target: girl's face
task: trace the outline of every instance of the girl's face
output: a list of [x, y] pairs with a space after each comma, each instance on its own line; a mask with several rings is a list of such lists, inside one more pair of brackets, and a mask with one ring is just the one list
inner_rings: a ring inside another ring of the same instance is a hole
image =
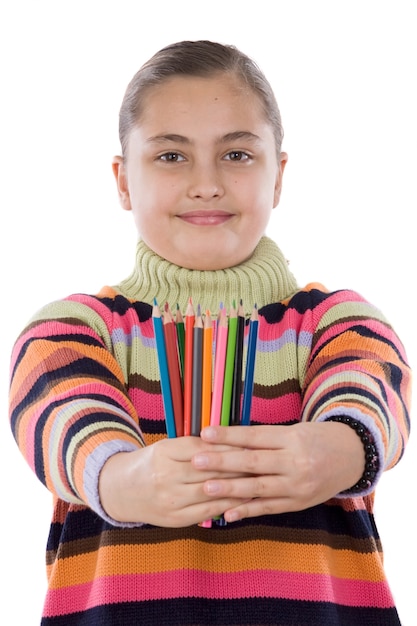
[[211, 78], [189, 77], [173, 77], [150, 89], [145, 99], [142, 116], [129, 136], [126, 161], [117, 156], [113, 163], [122, 208], [133, 212], [137, 228], [143, 241], [159, 255], [171, 262], [189, 269], [214, 270], [232, 267], [248, 259], [264, 233], [273, 207], [278, 204], [283, 170], [288, 156], [283, 152], [278, 162], [272, 128], [266, 120], [259, 100], [251, 90], [230, 74], [220, 74]]

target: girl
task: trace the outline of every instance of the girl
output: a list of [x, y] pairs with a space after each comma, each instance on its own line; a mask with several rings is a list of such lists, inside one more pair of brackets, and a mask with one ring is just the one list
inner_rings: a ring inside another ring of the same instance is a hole
[[[10, 421], [17, 443], [39, 478], [54, 495], [54, 508], [47, 550], [48, 591], [41, 622], [45, 626], [166, 624], [281, 625], [399, 625], [399, 620], [383, 569], [381, 545], [373, 517], [374, 489], [383, 471], [394, 466], [402, 455], [409, 430], [410, 373], [403, 346], [382, 313], [353, 291], [328, 292], [320, 283], [299, 288], [278, 246], [264, 235], [272, 209], [278, 205], [287, 155], [280, 149], [283, 135], [279, 110], [269, 83], [254, 62], [234, 47], [207, 41], [184, 41], [160, 50], [140, 69], [129, 84], [120, 111], [121, 154], [112, 163], [121, 205], [132, 213], [140, 236], [133, 273], [116, 287], [105, 287], [96, 295], [77, 294], [48, 305], [35, 315], [16, 341], [11, 361]], [[256, 302], [260, 314], [251, 426], [205, 427], [199, 437], [167, 438], [152, 317], [153, 299], [184, 311], [190, 298], [216, 315], [220, 304], [242, 299], [248, 319]], [[227, 522], [203, 529], [201, 521], [221, 517]]]

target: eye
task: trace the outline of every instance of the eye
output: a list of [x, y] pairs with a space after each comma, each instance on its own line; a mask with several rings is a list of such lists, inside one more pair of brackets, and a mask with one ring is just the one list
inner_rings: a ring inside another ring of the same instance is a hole
[[176, 152], [167, 152], [159, 156], [158, 159], [159, 160], [166, 162], [179, 162], [185, 160], [185, 158], [180, 154]]
[[234, 150], [227, 153], [224, 158], [227, 160], [234, 161], [246, 161], [250, 159], [250, 155], [243, 151], [238, 150]]

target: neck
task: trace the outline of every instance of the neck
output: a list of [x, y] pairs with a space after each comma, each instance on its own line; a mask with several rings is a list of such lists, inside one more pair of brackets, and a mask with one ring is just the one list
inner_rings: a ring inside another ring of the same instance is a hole
[[233, 301], [242, 299], [246, 315], [250, 315], [255, 304], [259, 307], [286, 299], [298, 289], [295, 278], [289, 270], [287, 262], [277, 245], [267, 237], [263, 237], [248, 260], [236, 266], [222, 270], [206, 271], [186, 269], [173, 264], [154, 253], [143, 241], [139, 240], [136, 253], [136, 263], [132, 274], [115, 288], [127, 298], [152, 304], [155, 297], [160, 304], [167, 302], [173, 309], [178, 305], [183, 312], [190, 297], [196, 305], [200, 304], [203, 310], [209, 309], [212, 313], [218, 312], [220, 302], [228, 308]]

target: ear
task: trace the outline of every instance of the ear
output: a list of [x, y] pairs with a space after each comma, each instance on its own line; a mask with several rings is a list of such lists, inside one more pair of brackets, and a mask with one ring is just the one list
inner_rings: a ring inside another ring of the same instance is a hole
[[112, 168], [116, 181], [120, 203], [123, 209], [129, 211], [131, 210], [131, 205], [127, 177], [126, 169], [123, 157], [119, 156], [114, 156], [112, 163]]
[[279, 160], [276, 179], [274, 191], [274, 201], [273, 208], [275, 208], [279, 203], [281, 193], [283, 173], [288, 160], [288, 156], [286, 152], [281, 152], [279, 156]]

